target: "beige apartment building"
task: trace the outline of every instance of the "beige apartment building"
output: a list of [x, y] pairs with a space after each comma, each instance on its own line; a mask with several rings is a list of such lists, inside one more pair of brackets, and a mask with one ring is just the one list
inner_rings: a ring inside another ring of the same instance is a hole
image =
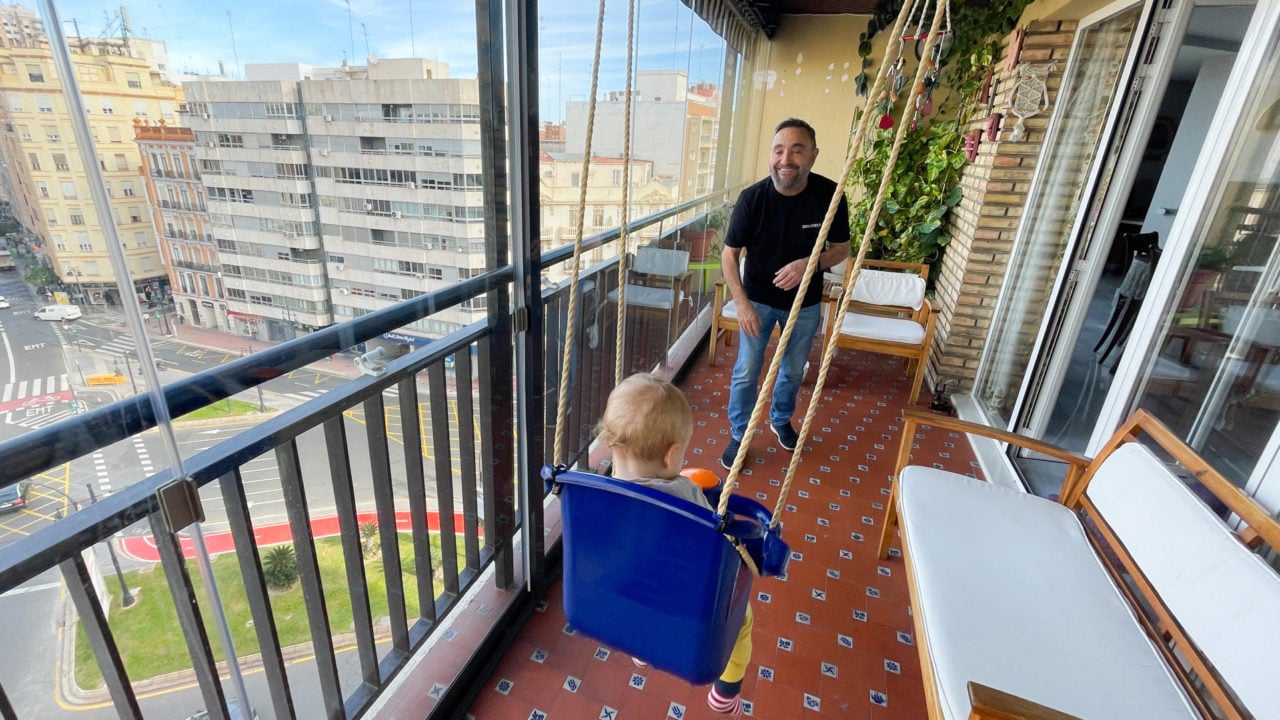
[[[5, 33], [0, 33], [0, 115], [4, 121], [0, 147], [7, 173], [5, 180], [15, 214], [76, 302], [96, 304], [117, 302], [117, 291], [101, 221], [91, 200], [88, 182], [72, 127], [62, 79], [58, 77], [43, 27], [26, 8], [3, 7]], [[182, 91], [165, 77], [163, 44], [152, 41], [112, 38], [93, 40], [70, 38], [68, 42], [111, 205], [109, 221], [116, 225], [136, 292], [146, 300], [163, 293], [167, 278], [146, 205], [138, 169], [142, 161], [134, 137], [134, 120], [162, 120], [175, 125]]]
[[149, 211], [164, 259], [178, 322], [198, 327], [228, 330], [229, 326], [217, 249], [208, 221], [208, 212], [195, 149], [196, 141], [191, 128], [136, 121], [135, 138], [142, 155], [141, 179], [146, 189]]
[[[544, 252], [574, 241], [577, 227], [577, 215], [580, 202], [583, 158], [581, 154], [543, 152], [539, 162], [539, 177], [541, 247]], [[622, 218], [625, 162], [621, 157], [592, 157], [588, 179], [583, 228], [585, 237], [618, 227]], [[671, 206], [677, 201], [674, 183], [655, 177], [653, 161], [632, 159], [630, 173], [629, 220], [633, 221]], [[584, 252], [583, 263], [595, 263], [617, 254], [617, 245], [611, 244]], [[660, 225], [651, 225], [630, 239], [631, 246], [653, 241], [661, 230]], [[569, 268], [548, 266], [543, 271], [544, 282], [558, 282], [570, 276]]]

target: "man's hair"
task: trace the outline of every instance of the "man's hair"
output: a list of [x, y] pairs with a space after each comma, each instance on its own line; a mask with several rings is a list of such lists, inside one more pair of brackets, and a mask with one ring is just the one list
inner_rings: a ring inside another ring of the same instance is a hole
[[797, 118], [792, 117], [784, 120], [777, 125], [775, 129], [775, 135], [784, 129], [791, 128], [797, 128], [805, 131], [809, 136], [813, 147], [817, 148], [816, 139], [816, 133], [813, 127], [805, 121]]
[[625, 379], [610, 393], [604, 413], [596, 428], [598, 438], [611, 448], [624, 448], [638, 459], [644, 461], [661, 461], [671, 446], [688, 440], [692, 431], [692, 411], [686, 399], [676, 387], [647, 373], [637, 373]]

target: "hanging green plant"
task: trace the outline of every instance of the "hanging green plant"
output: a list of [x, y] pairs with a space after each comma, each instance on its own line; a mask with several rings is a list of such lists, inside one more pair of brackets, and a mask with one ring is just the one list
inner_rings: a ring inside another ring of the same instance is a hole
[[[867, 257], [914, 262], [939, 263], [950, 238], [944, 231], [947, 215], [964, 197], [959, 182], [965, 161], [963, 122], [968, 122], [977, 106], [980, 90], [1007, 37], [1031, 0], [995, 0], [991, 2], [956, 2], [951, 9], [949, 46], [932, 57], [937, 68], [925, 77], [923, 91], [916, 100], [917, 113], [905, 137], [872, 238]], [[852, 238], [861, 239], [893, 142], [895, 122], [908, 95], [902, 83], [911, 72], [900, 57], [894, 67], [893, 81], [882, 96], [869, 100], [868, 107], [879, 116], [878, 128], [850, 172], [848, 185], [859, 189], [860, 200], [854, 205], [850, 218]], [[892, 28], [904, 0], [881, 0], [857, 43], [863, 72], [855, 78], [855, 90], [865, 97], [869, 89], [872, 41], [881, 32]], [[907, 49], [891, 39], [888, 52], [898, 53]], [[920, 14], [932, 14], [931, 3]]]
[[[945, 215], [960, 202], [963, 194], [959, 185], [960, 171], [966, 161], [963, 149], [963, 137], [957, 120], [935, 122], [927, 128], [908, 132], [901, 147], [897, 165], [902, 171], [894, 171], [868, 250], [868, 257], [911, 262], [937, 262], [950, 238], [943, 230]], [[849, 182], [861, 188], [861, 199], [854, 205], [851, 220], [852, 237], [861, 238], [892, 146], [894, 133], [891, 129], [877, 132], [866, 152], [854, 162]]]

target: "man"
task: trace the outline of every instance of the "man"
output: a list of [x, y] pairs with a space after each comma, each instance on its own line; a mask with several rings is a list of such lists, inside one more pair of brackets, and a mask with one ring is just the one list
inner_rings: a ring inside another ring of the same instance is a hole
[[[741, 340], [732, 377], [729, 404], [731, 439], [720, 459], [722, 467], [730, 468], [737, 455], [758, 395], [757, 386], [768, 341], [774, 327], [783, 330], [837, 183], [810, 172], [819, 153], [813, 128], [802, 120], [790, 118], [777, 125], [771, 148], [770, 176], [743, 190], [733, 211], [721, 256], [723, 275], [737, 311]], [[820, 325], [822, 291], [821, 272], [843, 261], [849, 255], [849, 228], [847, 203], [842, 197], [817, 270], [809, 286], [773, 389], [769, 421], [781, 447], [790, 452], [795, 450], [799, 435], [791, 424], [807, 358]]]

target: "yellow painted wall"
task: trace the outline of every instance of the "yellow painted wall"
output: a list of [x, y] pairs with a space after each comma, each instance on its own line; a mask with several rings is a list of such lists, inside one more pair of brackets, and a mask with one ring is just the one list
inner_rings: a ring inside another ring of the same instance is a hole
[[1034, 21], [1047, 19], [1056, 20], [1076, 20], [1081, 19], [1113, 3], [1116, 0], [1043, 0], [1031, 4], [1024, 12], [1020, 25], [1025, 25]]
[[[772, 41], [761, 35], [750, 60], [745, 61], [738, 90], [739, 113], [734, 123], [735, 149], [730, 171], [730, 185], [750, 182], [765, 177], [774, 125], [788, 117], [800, 117], [815, 126], [821, 151], [814, 171], [833, 178], [842, 166], [855, 112], [864, 102], [854, 91], [854, 77], [862, 70], [857, 52], [858, 37], [867, 27], [868, 16], [842, 15], [786, 15]], [[1042, 0], [1027, 7], [1019, 26], [1043, 19], [1080, 19], [1114, 2], [1114, 0]], [[868, 75], [872, 81], [890, 41], [888, 30], [875, 37]], [[913, 56], [907, 67], [915, 65]]]
[[[834, 178], [842, 167], [855, 111], [864, 101], [854, 92], [854, 79], [861, 69], [857, 48], [859, 36], [866, 28], [868, 16], [831, 15], [817, 16], [787, 16], [772, 41], [760, 42], [753, 57], [744, 69], [741, 92], [749, 93], [740, 107], [748, 108], [749, 118], [738, 118], [746, 124], [739, 125], [754, 151], [740, 154], [743, 166], [733, 168], [746, 182], [764, 177], [768, 170], [769, 149], [776, 124], [787, 117], [800, 117], [814, 126], [820, 150], [815, 172]], [[884, 38], [882, 34], [873, 53], [875, 59], [882, 57]]]

